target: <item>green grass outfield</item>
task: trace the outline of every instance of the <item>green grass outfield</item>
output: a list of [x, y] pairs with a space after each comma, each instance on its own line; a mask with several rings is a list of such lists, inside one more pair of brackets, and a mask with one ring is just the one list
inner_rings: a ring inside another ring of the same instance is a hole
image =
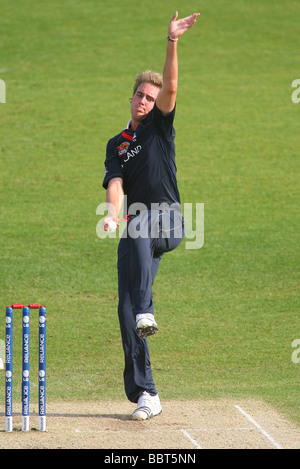
[[[116, 239], [99, 239], [96, 234], [97, 206], [106, 199], [102, 184], [106, 142], [125, 126], [130, 116], [129, 100], [135, 74], [147, 68], [162, 71], [168, 23], [176, 8], [181, 18], [195, 11], [202, 12], [198, 22], [179, 42], [180, 80], [175, 123], [179, 188], [183, 203], [205, 203], [205, 243], [200, 250], [186, 250], [185, 243], [162, 260], [154, 288], [154, 294], [159, 333], [149, 341], [155, 382], [162, 399], [238, 397], [263, 398], [300, 424], [299, 390], [300, 382], [300, 363], [292, 362], [293, 341], [300, 338], [299, 303], [299, 137], [300, 105], [292, 102], [292, 81], [300, 77], [299, 56], [299, 0], [238, 0], [125, 2], [96, 0], [6, 1], [0, 0], [0, 78], [6, 82], [6, 104], [0, 104], [0, 233], [1, 237], [0, 288], [1, 321], [0, 340], [5, 340], [5, 305], [14, 302], [38, 302], [47, 304], [47, 400], [123, 399], [123, 356], [117, 316]], [[20, 400], [21, 318], [15, 312], [15, 400]], [[37, 356], [32, 352], [32, 401], [37, 401], [37, 388], [34, 384]], [[36, 351], [36, 315], [33, 310], [32, 344]], [[4, 401], [4, 373], [0, 372], [0, 390]]]

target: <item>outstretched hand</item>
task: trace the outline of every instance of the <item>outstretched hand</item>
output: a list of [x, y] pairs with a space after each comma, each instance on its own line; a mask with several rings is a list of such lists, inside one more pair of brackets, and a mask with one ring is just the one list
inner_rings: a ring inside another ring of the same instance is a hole
[[173, 39], [177, 39], [195, 24], [198, 16], [201, 14], [199, 13], [195, 13], [185, 18], [178, 20], [177, 21], [178, 16], [178, 12], [176, 11], [170, 22], [168, 29], [168, 35]]

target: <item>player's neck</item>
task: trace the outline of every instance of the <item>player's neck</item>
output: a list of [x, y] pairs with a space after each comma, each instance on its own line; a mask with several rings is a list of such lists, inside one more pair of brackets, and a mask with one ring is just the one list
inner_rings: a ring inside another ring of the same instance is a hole
[[140, 122], [133, 119], [130, 121], [129, 128], [132, 131], [136, 131], [137, 128]]

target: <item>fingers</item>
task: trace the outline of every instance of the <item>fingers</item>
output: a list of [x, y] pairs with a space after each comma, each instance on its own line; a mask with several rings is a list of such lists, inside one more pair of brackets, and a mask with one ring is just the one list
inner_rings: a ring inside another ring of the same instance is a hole
[[102, 221], [102, 229], [105, 231], [109, 231], [109, 224], [112, 222], [116, 222], [117, 227], [119, 224], [118, 220], [115, 220], [114, 217], [108, 216], [109, 217], [105, 217]]
[[171, 20], [172, 21], [176, 21], [178, 17], [178, 11], [176, 11]]
[[186, 20], [193, 20], [197, 18], [200, 14], [201, 13], [195, 13], [189, 16], [184, 18]]
[[[194, 21], [196, 20], [199, 15], [200, 17], [200, 13], [195, 13], [191, 15], [187, 17], [186, 17], [179, 21]], [[176, 21], [178, 17], [178, 11], [176, 11], [171, 20], [172, 21]]]
[[183, 23], [184, 21], [187, 25], [191, 25], [195, 24], [196, 21], [198, 16], [200, 15], [200, 13], [196, 13], [192, 15], [190, 15], [190, 16], [183, 19]]
[[192, 27], [196, 22], [197, 19], [200, 14], [201, 13], [195, 13], [185, 18], [184, 18], [177, 20], [178, 16], [178, 11], [176, 11], [172, 18], [170, 23], [169, 25], [168, 32], [169, 36], [175, 39], [181, 36], [186, 31]]
[[200, 13], [195, 13], [187, 17], [180, 19], [177, 21], [176, 21], [178, 17], [178, 11], [176, 11], [171, 20], [171, 22], [176, 22], [176, 25], [179, 27], [188, 29], [195, 24], [198, 17], [199, 15], [200, 17]]

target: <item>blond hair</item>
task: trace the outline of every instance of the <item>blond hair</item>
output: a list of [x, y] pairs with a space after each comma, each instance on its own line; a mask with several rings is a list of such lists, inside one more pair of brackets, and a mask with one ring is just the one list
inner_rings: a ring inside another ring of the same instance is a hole
[[133, 89], [133, 96], [134, 96], [139, 86], [144, 83], [148, 83], [153, 85], [161, 89], [163, 84], [163, 78], [161, 74], [150, 70], [146, 70], [146, 71], [140, 73], [136, 76]]

